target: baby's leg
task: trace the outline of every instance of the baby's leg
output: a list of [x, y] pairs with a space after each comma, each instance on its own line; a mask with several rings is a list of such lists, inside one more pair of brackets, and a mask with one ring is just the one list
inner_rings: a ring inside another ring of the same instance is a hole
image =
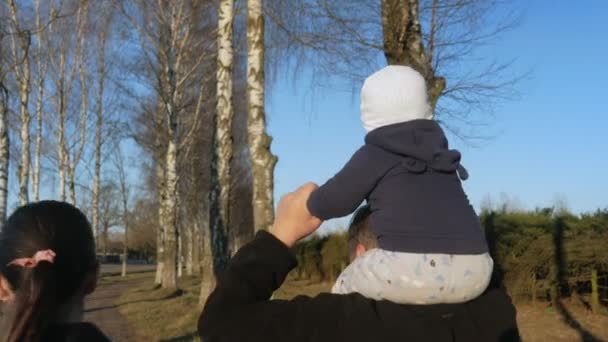
[[332, 292], [343, 294], [357, 292], [366, 297], [378, 300], [387, 300], [398, 303], [407, 304], [428, 304], [465, 302], [478, 296], [484, 291], [488, 284], [492, 270], [492, 260], [487, 254], [476, 256], [452, 256], [444, 254], [423, 254], [391, 252], [379, 249], [373, 249], [356, 259], [340, 276], [334, 287]]

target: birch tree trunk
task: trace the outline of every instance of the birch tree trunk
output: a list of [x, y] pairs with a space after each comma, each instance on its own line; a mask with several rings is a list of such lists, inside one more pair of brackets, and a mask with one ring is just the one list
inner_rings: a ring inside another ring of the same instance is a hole
[[[157, 264], [155, 282], [158, 286], [162, 284], [162, 277], [164, 269], [164, 222], [165, 216], [164, 212], [165, 194], [165, 174], [164, 167], [161, 163], [161, 159], [157, 158], [158, 162], [156, 169], [156, 173], [159, 204], [158, 212], [159, 222], [157, 234]], [[157, 136], [156, 150], [160, 150], [160, 145], [159, 143], [160, 137]]]
[[[214, 260], [212, 244], [213, 244], [212, 238], [213, 234], [209, 226], [205, 225], [201, 235], [202, 240], [201, 251], [200, 271], [201, 273], [201, 289], [199, 299], [200, 307], [205, 304], [207, 299], [215, 287], [216, 281], [214, 270]], [[203, 211], [203, 219], [209, 219], [209, 211]], [[204, 220], [202, 222], [210, 222]]]
[[204, 304], [215, 283], [215, 272], [224, 267], [229, 253], [227, 246], [227, 241], [229, 225], [229, 209], [231, 177], [230, 168], [230, 163], [233, 153], [231, 129], [234, 112], [232, 101], [232, 73], [234, 56], [233, 47], [233, 30], [234, 4], [233, 0], [221, 0], [218, 9], [218, 33], [217, 40], [218, 51], [217, 60], [217, 108], [214, 123], [211, 158], [210, 183], [209, 232], [204, 232], [203, 237], [204, 241], [202, 263], [201, 267], [204, 272], [201, 287], [200, 301]]
[[[389, 65], [405, 65], [410, 66], [418, 71], [425, 77], [427, 84], [427, 90], [431, 107], [435, 108], [438, 100], [446, 87], [446, 82], [444, 78], [435, 76], [431, 59], [427, 57], [424, 45], [419, 16], [419, 0], [382, 0], [381, 6], [385, 57]], [[435, 22], [435, 18], [433, 15], [431, 24], [431, 32], [434, 32]], [[433, 1], [433, 6], [436, 7], [437, 3]]]
[[[166, 168], [165, 201], [163, 211], [164, 217], [163, 221], [164, 233], [164, 262], [162, 276], [162, 287], [169, 289], [177, 289], [177, 276], [176, 272], [178, 255], [177, 254], [177, 210], [176, 206], [178, 197], [177, 196], [177, 145], [175, 141], [175, 137], [172, 137], [167, 146], [166, 159]], [[172, 136], [176, 134], [172, 131]]]
[[84, 0], [78, 10], [78, 17], [77, 21], [78, 29], [78, 43], [77, 48], [78, 68], [81, 90], [81, 104], [80, 133], [80, 141], [72, 157], [68, 155], [66, 159], [68, 172], [68, 185], [70, 197], [70, 201], [74, 206], [76, 203], [76, 184], [75, 177], [77, 168], [82, 156], [86, 142], [86, 134], [88, 110], [88, 99], [87, 72], [85, 63], [86, 48], [85, 50], [87, 20], [88, 14], [88, 2]]
[[[0, 224], [4, 223], [6, 219], [7, 202], [8, 192], [8, 177], [10, 150], [10, 142], [8, 132], [8, 92], [3, 83], [3, 71], [0, 70]], [[3, 67], [0, 64], [0, 69]]]
[[9, 7], [14, 31], [11, 36], [12, 40], [12, 50], [15, 65], [14, 70], [18, 85], [20, 98], [20, 115], [21, 127], [20, 131], [21, 147], [21, 155], [19, 167], [19, 199], [20, 205], [25, 205], [29, 200], [29, 192], [30, 152], [30, 128], [31, 118], [29, 110], [29, 98], [31, 83], [31, 75], [29, 53], [31, 42], [31, 33], [28, 31], [22, 31], [20, 25], [18, 17], [17, 10], [14, 0], [7, 0]]
[[100, 40], [100, 53], [97, 58], [98, 88], [96, 114], [95, 152], [94, 176], [93, 185], [92, 222], [95, 241], [97, 241], [99, 228], [99, 200], [100, 192], [101, 170], [102, 135], [103, 129], [103, 109], [106, 72], [106, 66], [105, 61], [107, 37], [110, 21], [108, 20], [106, 25], [101, 29], [99, 38]]
[[213, 139], [213, 148], [211, 162], [211, 176], [210, 223], [212, 234], [213, 250], [221, 253], [226, 247], [224, 242], [230, 228], [229, 217], [229, 209], [231, 178], [230, 162], [233, 155], [233, 147], [231, 130], [234, 113], [232, 97], [233, 41], [233, 0], [221, 0], [219, 5], [218, 36], [217, 90], [217, 111], [215, 121], [215, 127]]
[[193, 225], [192, 250], [192, 266], [193, 274], [200, 273], [201, 261], [202, 242], [203, 243], [201, 236], [202, 232], [201, 230], [202, 228], [200, 223], [196, 219]]
[[185, 261], [186, 275], [191, 276], [193, 275], [194, 253], [194, 225], [189, 221], [187, 227], [185, 231], [185, 239], [186, 246], [185, 255]]
[[272, 224], [274, 217], [274, 200], [273, 196], [274, 186], [274, 169], [278, 158], [272, 154], [270, 150], [272, 139], [266, 132], [265, 107], [265, 73], [264, 69], [265, 57], [263, 4], [261, 0], [247, 0], [247, 36], [248, 48], [247, 71], [248, 117], [248, 139], [252, 163], [253, 183], [253, 198], [254, 230], [268, 230]]
[[67, 43], [63, 40], [60, 44], [59, 59], [59, 68], [58, 78], [56, 82], [57, 96], [56, 95], [57, 107], [57, 157], [57, 161], [59, 184], [59, 199], [64, 202], [66, 198], [66, 190], [65, 186], [66, 174], [65, 175], [66, 167], [65, 132], [66, 110], [67, 105], [66, 102], [66, 84], [67, 68], [66, 64], [67, 54]]
[[177, 230], [177, 277], [180, 278], [183, 276], [183, 263], [184, 259], [183, 254], [184, 254], [183, 243], [183, 237], [182, 230], [183, 232], [183, 227], [179, 227]]
[[68, 183], [69, 197], [69, 201], [72, 205], [76, 206], [76, 201], [75, 180], [75, 169], [72, 165], [70, 161], [69, 154], [66, 159], [67, 161], [67, 169]]
[[120, 188], [122, 209], [122, 223], [124, 230], [123, 248], [122, 263], [122, 269], [121, 276], [124, 277], [127, 275], [128, 249], [128, 245], [129, 241], [128, 237], [129, 231], [128, 209], [129, 195], [129, 190], [127, 186], [127, 182], [126, 173], [123, 154], [119, 145], [117, 148], [118, 149], [116, 157], [116, 167], [120, 184]]
[[[43, 128], [42, 130], [43, 118], [43, 104], [45, 88], [45, 80], [48, 67], [48, 58], [43, 58], [42, 55], [43, 51], [42, 46], [44, 30], [40, 30], [38, 33], [37, 48], [38, 57], [37, 55], [38, 91], [36, 102], [36, 133], [35, 148], [34, 165], [32, 175], [32, 184], [34, 200], [36, 203], [40, 198], [40, 182], [41, 160], [41, 151]], [[37, 29], [42, 27], [40, 12], [40, 0], [35, 1], [36, 25]]]

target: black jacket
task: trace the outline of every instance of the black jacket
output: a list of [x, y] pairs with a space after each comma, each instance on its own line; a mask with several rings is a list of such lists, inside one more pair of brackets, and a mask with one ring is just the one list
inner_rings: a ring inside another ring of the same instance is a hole
[[51, 326], [45, 335], [43, 341], [64, 342], [78, 342], [82, 341], [91, 342], [110, 342], [110, 339], [103, 334], [95, 325], [85, 322], [80, 323], [62, 324]]
[[371, 208], [371, 227], [378, 239], [380, 248], [391, 251], [415, 253], [480, 254], [487, 252], [487, 246], [478, 218], [463, 189], [460, 178], [464, 179], [468, 177], [466, 170], [460, 165], [461, 154], [455, 150], [449, 150], [446, 137], [438, 123], [432, 120], [415, 120], [374, 129], [366, 137], [366, 144], [357, 151], [345, 167], [331, 179], [312, 194], [308, 202], [308, 207], [312, 214], [323, 220], [345, 216], [351, 213], [366, 199]]
[[242, 248], [230, 262], [226, 271], [219, 277], [216, 288], [209, 298], [199, 321], [199, 332], [203, 342], [283, 341], [288, 342], [309, 341], [313, 342], [408, 341], [437, 341], [464, 342], [519, 341], [515, 310], [508, 295], [501, 289], [490, 289], [483, 295], [472, 302], [461, 304], [426, 306], [400, 305], [385, 301], [374, 301], [357, 294], [345, 295], [322, 294], [314, 298], [301, 296], [289, 301], [281, 300], [270, 300], [272, 293], [280, 287], [289, 271], [296, 267], [296, 260], [287, 247], [272, 235], [263, 231], [258, 233], [254, 241]]

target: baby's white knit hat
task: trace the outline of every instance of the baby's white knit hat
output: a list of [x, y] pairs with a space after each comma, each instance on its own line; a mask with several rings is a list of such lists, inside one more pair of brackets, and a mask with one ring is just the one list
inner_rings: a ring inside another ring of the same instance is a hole
[[410, 67], [395, 65], [390, 65], [378, 71], [367, 78], [361, 90], [361, 116], [365, 129], [369, 132], [380, 127], [420, 119], [432, 119], [433, 115], [432, 109], [428, 102], [426, 84], [422, 75]]

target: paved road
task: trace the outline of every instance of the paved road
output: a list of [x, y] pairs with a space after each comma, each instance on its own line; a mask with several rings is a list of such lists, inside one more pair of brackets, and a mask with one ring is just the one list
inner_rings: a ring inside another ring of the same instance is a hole
[[[122, 265], [118, 264], [103, 264], [101, 267], [101, 274], [103, 275], [112, 274], [116, 274], [121, 273], [122, 269]], [[156, 265], [127, 265], [127, 273], [132, 272], [137, 272], [152, 271], [156, 269]]]
[[123, 342], [138, 341], [137, 336], [125, 317], [121, 313], [115, 303], [124, 291], [138, 285], [138, 281], [134, 280], [119, 282], [107, 285], [100, 286], [91, 296], [87, 297], [85, 305], [85, 320], [94, 324], [115, 342]]

